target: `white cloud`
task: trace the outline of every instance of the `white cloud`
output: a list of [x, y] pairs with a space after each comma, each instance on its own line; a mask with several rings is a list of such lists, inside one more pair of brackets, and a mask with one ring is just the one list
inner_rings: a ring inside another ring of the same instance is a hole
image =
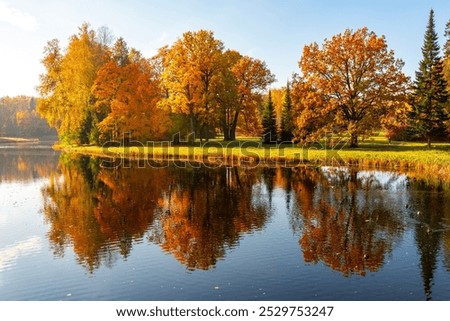
[[5, 22], [22, 29], [26, 31], [32, 31], [36, 30], [37, 26], [37, 22], [34, 16], [26, 12], [13, 8], [9, 7], [8, 3], [4, 2], [5, 1], [0, 1], [0, 22]]

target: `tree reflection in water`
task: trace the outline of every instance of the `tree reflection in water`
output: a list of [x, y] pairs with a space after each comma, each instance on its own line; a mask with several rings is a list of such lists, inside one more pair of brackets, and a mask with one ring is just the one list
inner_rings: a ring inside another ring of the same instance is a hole
[[303, 223], [302, 230], [302, 235], [299, 241], [305, 261], [316, 263], [321, 261], [333, 269], [341, 272], [346, 276], [353, 274], [365, 275], [368, 271], [375, 272], [383, 265], [386, 255], [392, 251], [394, 243], [401, 235], [404, 224], [402, 216], [392, 206], [392, 199], [390, 193], [384, 189], [392, 189], [398, 184], [404, 184], [406, 178], [402, 176], [392, 176], [388, 182], [381, 182], [378, 172], [359, 172], [355, 169], [341, 168], [324, 168], [315, 170], [303, 168], [296, 171], [293, 183]]
[[[441, 263], [450, 271], [450, 208], [448, 190], [437, 191], [415, 179], [407, 179], [405, 175], [378, 171], [362, 171], [346, 168], [273, 168], [261, 167], [249, 169], [232, 167], [202, 168], [189, 167], [181, 169], [174, 166], [165, 168], [138, 168], [135, 164], [127, 168], [105, 169], [99, 166], [100, 160], [96, 158], [71, 156], [62, 154], [59, 161], [59, 170], [51, 175], [49, 182], [43, 189], [45, 219], [51, 225], [48, 235], [55, 255], [63, 256], [67, 247], [73, 247], [77, 260], [91, 272], [103, 264], [110, 267], [121, 257], [126, 259], [137, 242], [152, 242], [173, 256], [189, 270], [213, 268], [225, 256], [228, 249], [237, 246], [243, 235], [265, 227], [274, 208], [284, 210], [277, 205], [284, 201], [291, 228], [299, 233], [299, 243], [305, 263], [322, 263], [346, 276], [359, 275], [379, 271], [406, 229], [414, 231], [415, 238], [426, 298], [431, 298], [434, 272]], [[284, 193], [273, 193], [280, 188]], [[443, 262], [437, 260], [442, 253]], [[285, 194], [285, 200], [279, 198]]]
[[133, 241], [141, 240], [154, 219], [154, 213], [163, 189], [171, 179], [157, 170], [143, 172], [138, 168], [129, 168], [125, 170], [110, 170], [100, 169], [98, 158], [80, 157], [62, 155], [59, 164], [60, 172], [52, 174], [49, 184], [43, 189], [45, 217], [50, 224], [49, 238], [56, 255], [63, 256], [66, 247], [72, 244], [80, 264], [88, 268], [91, 272], [102, 263], [108, 266], [112, 266], [117, 258], [118, 253], [126, 258], [130, 253]]
[[409, 216], [415, 223], [415, 239], [420, 259], [420, 265], [425, 295], [427, 300], [432, 300], [432, 287], [434, 279], [434, 273], [439, 263], [438, 260], [439, 253], [443, 248], [443, 263], [450, 272], [450, 199], [448, 190], [436, 190], [435, 186], [425, 184], [419, 181], [413, 181], [410, 194], [411, 196]]
[[43, 151], [36, 149], [21, 149], [17, 150], [13, 149], [0, 149], [0, 183], [5, 182], [27, 182], [42, 178], [48, 177], [55, 167], [58, 162], [58, 153], [48, 153], [48, 150]]
[[189, 269], [207, 269], [215, 265], [216, 261], [224, 256], [226, 248], [234, 246], [238, 241], [243, 233], [262, 228], [268, 217], [267, 205], [262, 202], [254, 202], [252, 187], [258, 180], [257, 171], [233, 168], [199, 169], [192, 168], [181, 170], [175, 167], [159, 169], [130, 167], [131, 168], [104, 169], [99, 166], [100, 160], [96, 158], [62, 155], [59, 164], [59, 172], [51, 175], [49, 184], [43, 189], [45, 218], [50, 225], [49, 236], [55, 255], [63, 257], [66, 246], [73, 246], [79, 263], [92, 272], [102, 264], [112, 266], [117, 259], [119, 254], [125, 258], [129, 255], [134, 242], [143, 240], [145, 236], [152, 242], [159, 244], [164, 250], [171, 253]]
[[223, 167], [214, 170], [196, 169], [191, 169], [187, 171], [178, 171], [172, 183], [161, 200], [161, 227], [150, 239], [158, 241], [164, 250], [170, 252], [189, 269], [207, 269], [214, 266], [218, 259], [225, 257], [225, 249], [234, 246], [239, 240], [241, 235], [263, 227], [267, 219], [268, 212], [263, 204], [253, 204], [252, 186], [257, 182], [257, 176], [255, 170], [238, 170], [238, 168], [229, 168]]

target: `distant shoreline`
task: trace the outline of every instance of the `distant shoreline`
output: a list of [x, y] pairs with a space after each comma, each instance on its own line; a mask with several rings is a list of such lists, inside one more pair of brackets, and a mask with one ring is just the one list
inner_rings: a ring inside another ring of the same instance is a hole
[[41, 141], [37, 138], [30, 138], [12, 137], [0, 137], [0, 144], [5, 143], [38, 143]]

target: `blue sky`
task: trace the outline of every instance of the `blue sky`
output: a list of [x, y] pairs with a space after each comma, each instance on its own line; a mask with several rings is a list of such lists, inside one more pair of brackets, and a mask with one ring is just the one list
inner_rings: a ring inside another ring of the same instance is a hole
[[153, 56], [160, 46], [173, 43], [183, 32], [204, 29], [212, 30], [217, 38], [223, 41], [226, 47], [265, 61], [278, 80], [272, 87], [283, 86], [293, 73], [298, 71], [298, 62], [304, 45], [314, 42], [322, 43], [324, 39], [342, 32], [347, 28], [355, 29], [366, 26], [377, 34], [386, 36], [389, 48], [394, 50], [397, 58], [403, 59], [405, 63], [404, 72], [413, 77], [421, 57], [421, 48], [430, 8], [435, 10], [436, 28], [442, 46], [444, 42], [444, 30], [446, 22], [450, 19], [450, 1], [446, 0], [335, 1], [305, 0], [208, 0], [109, 0], [0, 0], [0, 33], [1, 37], [0, 62], [0, 96], [25, 94], [36, 95], [35, 88], [39, 81], [39, 74], [44, 71], [40, 63], [43, 56], [43, 48], [48, 40], [58, 38], [65, 47], [69, 38], [83, 22], [89, 22], [94, 30], [106, 24], [118, 38], [122, 36], [130, 46], [139, 50], [147, 57]]

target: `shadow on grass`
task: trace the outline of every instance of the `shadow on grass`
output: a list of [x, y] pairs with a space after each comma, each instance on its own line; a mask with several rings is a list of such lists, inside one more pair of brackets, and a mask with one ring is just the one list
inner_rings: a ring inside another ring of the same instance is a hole
[[[422, 142], [393, 142], [389, 143], [386, 141], [374, 140], [360, 141], [358, 147], [350, 148], [347, 141], [341, 141], [337, 144], [331, 145], [325, 141], [321, 141], [316, 143], [300, 144], [296, 144], [288, 142], [268, 144], [263, 144], [260, 138], [243, 138], [232, 141], [225, 141], [221, 139], [212, 139], [208, 141], [182, 142], [175, 143], [171, 142], [151, 142], [151, 145], [157, 147], [194, 147], [211, 148], [228, 149], [243, 148], [282, 149], [307, 149], [311, 148], [319, 150], [336, 150], [360, 152], [407, 152], [416, 151], [420, 152], [433, 151], [441, 151], [450, 152], [450, 143], [436, 143], [432, 145], [431, 149], [428, 149], [426, 143]], [[136, 147], [143, 146], [143, 144], [138, 145], [127, 145], [127, 147]]]
[[352, 151], [350, 150], [359, 151], [378, 151], [397, 152], [420, 151], [433, 151], [433, 150], [450, 152], [450, 144], [443, 143], [433, 144], [430, 150], [425, 143], [401, 143], [395, 142], [390, 144], [386, 143], [366, 143], [362, 142], [359, 146], [355, 148], [351, 148], [346, 146], [342, 149]]
[[[359, 143], [358, 147], [350, 147], [347, 142], [340, 142], [339, 144], [331, 145], [328, 144], [324, 141], [322, 141], [317, 143], [307, 144], [303, 146], [294, 144], [290, 146], [286, 144], [279, 145], [280, 148], [300, 148], [304, 147], [309, 148], [314, 148], [320, 150], [330, 149], [337, 150], [361, 152], [378, 152], [382, 151], [387, 152], [399, 152], [422, 151], [441, 151], [450, 152], [450, 143], [438, 143], [432, 144], [431, 150], [427, 147], [426, 143], [416, 142], [372, 142], [368, 141]], [[262, 147], [269, 147], [274, 145], [264, 145], [263, 143]]]

